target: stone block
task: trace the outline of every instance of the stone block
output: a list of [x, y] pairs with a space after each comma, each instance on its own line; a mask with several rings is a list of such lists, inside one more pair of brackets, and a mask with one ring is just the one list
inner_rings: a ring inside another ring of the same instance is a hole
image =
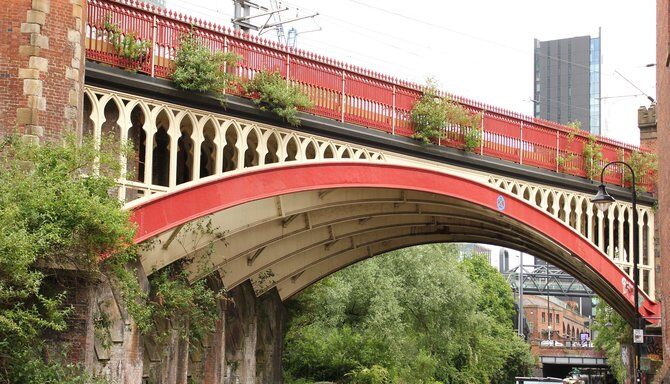
[[39, 70], [43, 72], [48, 72], [48, 59], [42, 57], [32, 56], [29, 60], [29, 68], [35, 69]]
[[46, 97], [40, 96], [39, 96], [32, 95], [28, 96], [28, 105], [30, 108], [34, 108], [39, 110], [40, 111], [45, 111], [47, 103], [46, 102]]
[[39, 56], [41, 49], [40, 47], [29, 45], [23, 45], [19, 47], [19, 55], [22, 56]]
[[69, 105], [74, 106], [78, 106], [79, 102], [79, 93], [77, 90], [73, 89], [72, 88], [69, 92]]
[[80, 43], [81, 35], [79, 31], [71, 29], [69, 29], [68, 32], [68, 41], [72, 43]]
[[32, 9], [46, 13], [50, 13], [50, 0], [32, 0]]
[[74, 80], [78, 80], [79, 78], [79, 70], [74, 68], [66, 68], [66, 72], [65, 75], [67, 79]]
[[21, 23], [21, 32], [24, 33], [40, 33], [41, 31], [41, 27], [39, 24], [33, 23]]
[[21, 68], [19, 71], [18, 77], [21, 79], [39, 79], [40, 77], [40, 71], [36, 69], [30, 69]]
[[83, 8], [82, 5], [78, 4], [74, 4], [73, 6], [72, 15], [73, 17], [81, 19], [82, 17], [83, 12]]
[[81, 64], [81, 60], [77, 58], [73, 58], [71, 61], [71, 66], [74, 68], [80, 68]]
[[38, 136], [34, 135], [31, 135], [25, 134], [21, 136], [21, 141], [27, 144], [38, 145], [39, 145], [40, 140]]
[[66, 106], [64, 109], [64, 117], [67, 119], [77, 119], [79, 114], [78, 113], [78, 109], [75, 107], [70, 106]]
[[28, 10], [27, 13], [26, 22], [31, 23], [36, 23], [40, 25], [44, 25], [46, 21], [46, 13], [45, 13], [41, 11], [33, 10]]
[[32, 136], [33, 135], [40, 137], [42, 137], [44, 134], [44, 127], [39, 125], [28, 125], [27, 127], [26, 125], [27, 132], [30, 132]]
[[23, 87], [23, 91], [24, 95], [34, 95], [41, 96], [42, 94], [43, 88], [43, 84], [41, 80], [31, 79], [24, 79]]
[[42, 35], [38, 33], [32, 33], [30, 36], [30, 44], [34, 46], [39, 46], [37, 47], [48, 49], [49, 47], [49, 38], [46, 36]]
[[38, 110], [31, 108], [18, 108], [17, 110], [16, 123], [19, 125], [23, 125], [27, 124], [30, 125], [37, 125], [39, 117], [38, 116]]

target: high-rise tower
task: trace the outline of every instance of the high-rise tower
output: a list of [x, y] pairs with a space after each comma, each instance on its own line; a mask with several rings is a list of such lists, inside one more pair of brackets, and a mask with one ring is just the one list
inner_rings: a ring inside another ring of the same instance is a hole
[[601, 39], [599, 33], [598, 37], [583, 36], [547, 41], [535, 40], [534, 55], [534, 116], [564, 124], [575, 121], [579, 121], [583, 130], [599, 135], [601, 131], [601, 101], [600, 97], [601, 83]]

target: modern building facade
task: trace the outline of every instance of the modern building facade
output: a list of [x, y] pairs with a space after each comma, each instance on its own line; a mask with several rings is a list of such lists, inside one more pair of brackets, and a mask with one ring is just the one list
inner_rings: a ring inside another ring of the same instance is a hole
[[534, 116], [540, 118], [565, 124], [576, 121], [580, 121], [582, 130], [599, 135], [601, 131], [601, 40], [600, 33], [598, 37], [583, 36], [547, 41], [535, 40], [534, 53]]

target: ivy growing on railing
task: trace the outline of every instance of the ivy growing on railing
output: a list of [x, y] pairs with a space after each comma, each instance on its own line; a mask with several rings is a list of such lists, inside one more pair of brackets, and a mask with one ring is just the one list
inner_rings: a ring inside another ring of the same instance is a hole
[[149, 54], [151, 47], [151, 41], [138, 39], [136, 32], [130, 31], [124, 32], [119, 26], [112, 22], [110, 17], [108, 17], [104, 24], [104, 28], [107, 32], [107, 37], [108, 41], [113, 47], [117, 54], [122, 57], [138, 62], [138, 65], [146, 59]]
[[299, 125], [300, 121], [296, 116], [298, 109], [305, 109], [313, 107], [313, 103], [305, 93], [301, 90], [299, 86], [292, 84], [282, 77], [278, 71], [273, 72], [261, 71], [254, 76], [251, 80], [244, 84], [244, 90], [252, 99], [257, 106], [262, 110], [270, 111], [280, 117], [293, 126]]
[[447, 98], [443, 98], [438, 95], [437, 86], [435, 80], [429, 79], [422, 95], [414, 105], [411, 112], [411, 118], [413, 125], [414, 133], [412, 137], [420, 140], [424, 143], [429, 143], [433, 140], [444, 138], [446, 125], [456, 125], [463, 129], [464, 150], [470, 152], [481, 146], [481, 135], [480, 126], [481, 116], [470, 112], [457, 103]]
[[172, 79], [176, 86], [181, 89], [195, 91], [216, 93], [220, 98], [238, 79], [231, 73], [227, 72], [227, 68], [234, 65], [239, 61], [240, 57], [234, 53], [230, 52], [213, 52], [203, 44], [200, 38], [196, 35], [193, 30], [183, 36], [176, 54], [175, 66], [175, 70], [172, 75]]

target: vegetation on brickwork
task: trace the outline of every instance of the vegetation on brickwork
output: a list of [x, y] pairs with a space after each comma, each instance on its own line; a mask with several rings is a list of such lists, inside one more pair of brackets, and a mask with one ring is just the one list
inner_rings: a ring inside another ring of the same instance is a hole
[[41, 146], [26, 143], [15, 137], [5, 138], [0, 147], [0, 383], [87, 383], [91, 378], [81, 373], [81, 367], [69, 364], [45, 342], [45, 335], [67, 331], [72, 308], [65, 303], [67, 294], [59, 283], [73, 274], [66, 270], [76, 270], [77, 281], [83, 284], [99, 276], [98, 261], [103, 253], [112, 257], [132, 252], [133, 227], [128, 220], [128, 212], [121, 210], [120, 202], [108, 194], [120, 172], [118, 151], [97, 150], [92, 142], [86, 141], [80, 146], [75, 137], [68, 136], [62, 143], [46, 143]]
[[[127, 309], [143, 333], [160, 341], [165, 339], [165, 329], [158, 324], [168, 319], [178, 326], [172, 329], [190, 340], [202, 340], [215, 326], [222, 289], [211, 289], [203, 279], [190, 284], [184, 268], [186, 261], [171, 265], [153, 274], [150, 279], [150, 293], [145, 293], [140, 287], [136, 269], [138, 249], [133, 243], [135, 228], [129, 220], [129, 212], [121, 209], [121, 202], [109, 192], [116, 188], [115, 180], [120, 176], [121, 168], [118, 159], [123, 154], [117, 141], [105, 139], [99, 147], [86, 138], [81, 144], [75, 136], [67, 136], [63, 142], [34, 145], [13, 137], [5, 138], [0, 145], [0, 383], [88, 383], [105, 382], [85, 373], [83, 367], [69, 362], [67, 357], [68, 345], [51, 346], [48, 339], [68, 330], [73, 308], [68, 302], [67, 287], [95, 284], [108, 278], [120, 288]], [[94, 333], [104, 348], [112, 345], [107, 336], [111, 322], [107, 314], [100, 312], [93, 317]], [[197, 222], [191, 230], [204, 236], [215, 231], [208, 222]], [[100, 263], [102, 255], [107, 259]]]
[[435, 80], [429, 79], [426, 86], [423, 94], [414, 105], [411, 112], [411, 116], [414, 132], [413, 138], [420, 140], [425, 143], [429, 143], [433, 140], [443, 138], [447, 125], [456, 125], [462, 128], [465, 143], [464, 150], [471, 152], [480, 147], [481, 141], [481, 133], [480, 128], [481, 120], [481, 116], [470, 112], [457, 103], [449, 99], [438, 96], [437, 86]]
[[147, 40], [142, 40], [137, 37], [137, 33], [132, 31], [125, 32], [108, 17], [104, 24], [104, 28], [107, 32], [107, 36], [108, 42], [112, 44], [117, 54], [122, 57], [140, 63], [148, 58], [151, 48], [151, 41]]
[[435, 384], [440, 383], [514, 383], [514, 377], [526, 375], [534, 362], [527, 344], [514, 333], [512, 322], [514, 307], [511, 289], [502, 276], [480, 255], [459, 261], [456, 247], [449, 245], [432, 245], [404, 249], [370, 259], [343, 270], [319, 282], [288, 302], [289, 318], [284, 348], [284, 370], [287, 383], [311, 383], [319, 381], [330, 381], [356, 384], [373, 383]]
[[300, 121], [296, 116], [299, 108], [304, 109], [313, 107], [313, 103], [305, 93], [301, 90], [299, 86], [287, 82], [278, 71], [273, 72], [261, 71], [254, 76], [251, 80], [244, 84], [246, 92], [260, 109], [270, 111], [280, 117], [293, 126], [299, 125]]
[[594, 343], [595, 347], [603, 351], [607, 358], [613, 374], [619, 383], [626, 382], [627, 371], [622, 360], [622, 345], [628, 345], [630, 349], [632, 345], [632, 329], [624, 319], [608, 305], [601, 301], [596, 308], [596, 314], [592, 329], [595, 335]]
[[172, 79], [176, 86], [181, 89], [194, 91], [215, 93], [220, 96], [236, 82], [236, 77], [231, 73], [227, 72], [227, 67], [235, 65], [239, 61], [239, 56], [230, 52], [213, 52], [203, 44], [201, 39], [192, 31], [183, 36], [176, 54], [175, 69], [172, 75]]

